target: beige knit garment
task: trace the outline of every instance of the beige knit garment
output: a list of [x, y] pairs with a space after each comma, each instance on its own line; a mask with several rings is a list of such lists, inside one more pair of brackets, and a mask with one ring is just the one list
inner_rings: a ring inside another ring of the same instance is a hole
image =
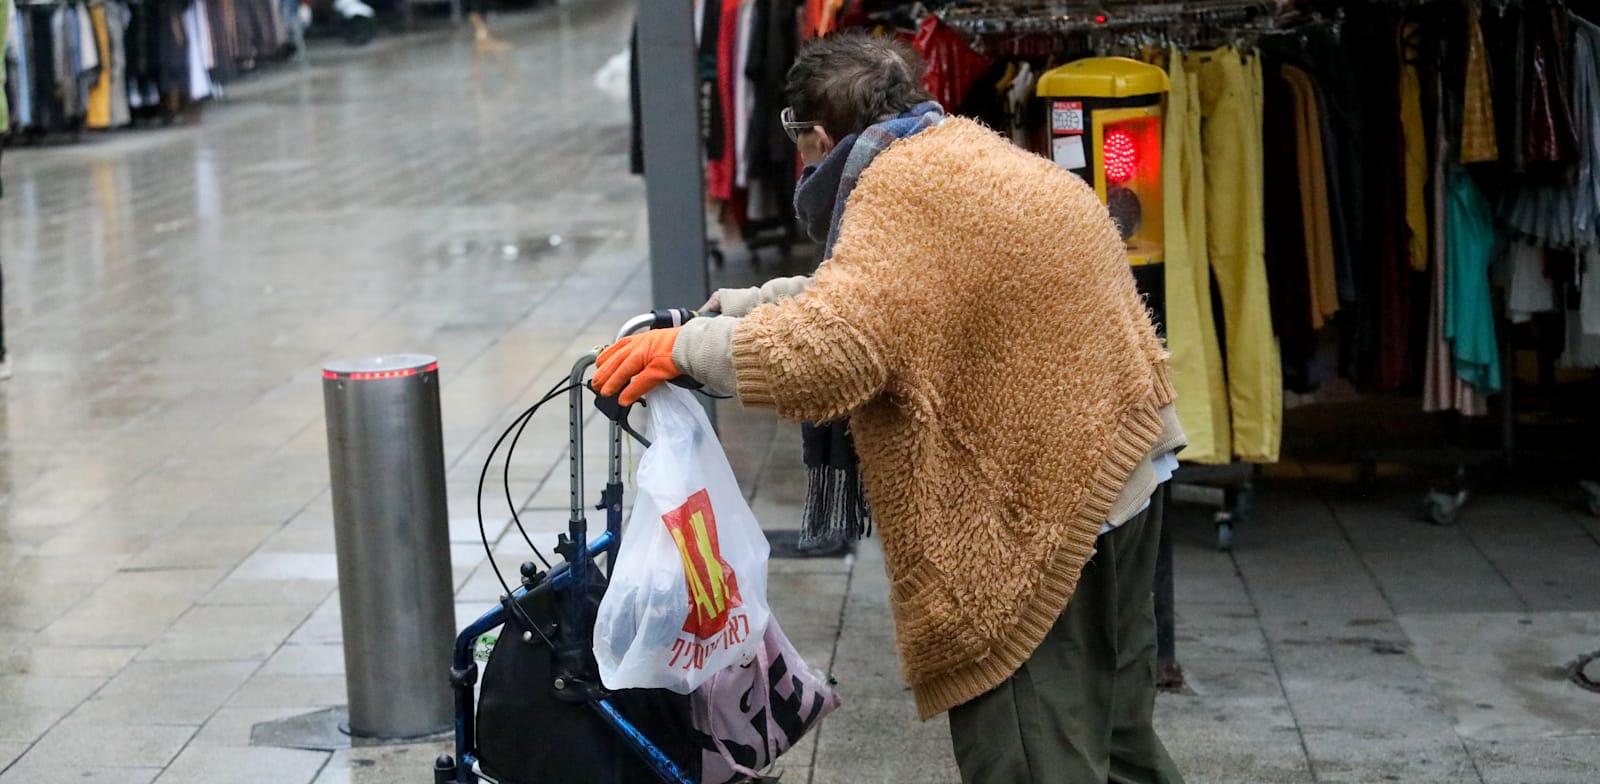
[[827, 422], [849, 416], [886, 561], [902, 669], [925, 720], [980, 695], [1006, 680], [1030, 657], [1065, 607], [1115, 500], [1164, 431], [1160, 410], [1174, 400], [1163, 351], [1129, 270], [1123, 244], [1104, 206], [1081, 180], [970, 121], [954, 118], [891, 146], [869, 165], [847, 204], [836, 250], [804, 295], [758, 308], [737, 323], [732, 342], [739, 397], [745, 404], [770, 406], [789, 419]]

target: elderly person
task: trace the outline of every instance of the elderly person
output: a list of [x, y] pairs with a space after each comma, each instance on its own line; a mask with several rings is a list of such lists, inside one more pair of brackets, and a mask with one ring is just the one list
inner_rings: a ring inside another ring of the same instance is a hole
[[841, 35], [810, 42], [790, 71], [785, 120], [807, 166], [795, 200], [799, 219], [827, 251], [814, 278], [776, 281], [760, 289], [721, 291], [712, 301], [725, 315], [627, 338], [602, 353], [593, 384], [629, 404], [661, 382], [682, 375], [789, 419], [824, 423], [848, 421], [885, 560], [901, 668], [924, 720], [948, 711], [956, 759], [968, 784], [1174, 784], [1182, 781], [1152, 727], [1155, 638], [1152, 589], [1160, 516], [1149, 504], [1184, 441], [1176, 420], [1164, 349], [1132, 278], [1118, 229], [1086, 183], [969, 120], [947, 116], [920, 86], [921, 63], [898, 42], [859, 35]]

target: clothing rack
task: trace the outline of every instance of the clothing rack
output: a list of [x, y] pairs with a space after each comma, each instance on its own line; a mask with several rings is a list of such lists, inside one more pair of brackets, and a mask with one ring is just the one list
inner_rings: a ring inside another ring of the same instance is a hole
[[[292, 44], [298, 50], [293, 0], [183, 0], [161, 3], [138, 0], [13, 0], [16, 18], [7, 42], [0, 42], [8, 68], [5, 84], [11, 122], [0, 122], [8, 143], [44, 143], [81, 140], [84, 132], [173, 123], [196, 112], [202, 101], [221, 98], [222, 85], [265, 62], [284, 54]], [[45, 32], [64, 13], [81, 31], [70, 36]], [[72, 74], [64, 73], [57, 54], [70, 52]]]
[[[1254, 49], [1268, 38], [1284, 35], [1303, 35], [1321, 26], [1339, 38], [1345, 19], [1344, 6], [1328, 3], [1302, 11], [1280, 10], [1275, 3], [1219, 2], [1136, 4], [990, 2], [960, 3], [944, 8], [939, 15], [948, 26], [987, 45], [1005, 36], [1078, 36], [1087, 38], [1091, 50], [1104, 55], [1109, 50], [1133, 51], [1150, 45], [1213, 46], [1230, 45], [1238, 49]], [[1355, 461], [1363, 476], [1376, 473], [1369, 468], [1374, 462], [1438, 463], [1455, 468], [1448, 483], [1427, 493], [1423, 505], [1429, 518], [1437, 524], [1450, 524], [1468, 497], [1468, 468], [1497, 458], [1509, 463], [1513, 454], [1515, 392], [1509, 378], [1499, 402], [1503, 439], [1499, 450], [1466, 450], [1452, 436], [1447, 447], [1424, 455], [1414, 450], [1403, 453], [1392, 450], [1359, 452]], [[1257, 465], [1239, 462], [1214, 466], [1185, 464], [1174, 477], [1170, 489], [1172, 500], [1198, 502], [1220, 508], [1215, 517], [1218, 549], [1230, 549], [1234, 526], [1250, 515]], [[1173, 646], [1170, 549], [1164, 544], [1157, 575], [1158, 654], [1163, 685], [1178, 686], [1183, 682]], [[1407, 11], [1440, 4], [1439, 0], [1374, 1], [1367, 5], [1387, 5]], [[1485, 15], [1520, 3], [1506, 3], [1484, 8]], [[1502, 367], [1511, 367], [1509, 345], [1502, 352]], [[1455, 417], [1445, 414], [1446, 429], [1455, 434]], [[1509, 341], [1509, 329], [1501, 333]]]
[[1265, 0], [1203, 0], [1199, 2], [1139, 3], [1045, 2], [1035, 0], [1018, 0], [1014, 2], [988, 0], [974, 5], [955, 5], [944, 10], [940, 16], [953, 28], [972, 35], [1000, 35], [1042, 33], [1067, 34], [1089, 32], [1117, 32], [1182, 25], [1218, 26], [1275, 18], [1276, 3]]

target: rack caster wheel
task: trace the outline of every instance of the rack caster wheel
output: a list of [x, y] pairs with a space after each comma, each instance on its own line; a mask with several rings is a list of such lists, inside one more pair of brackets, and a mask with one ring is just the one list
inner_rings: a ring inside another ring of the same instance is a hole
[[1443, 526], [1454, 525], [1457, 521], [1460, 510], [1466, 500], [1466, 493], [1448, 493], [1433, 491], [1428, 494], [1425, 502], [1429, 521], [1436, 525]]
[[1217, 551], [1225, 553], [1231, 552], [1233, 545], [1233, 516], [1225, 512], [1217, 515], [1215, 519]]
[[708, 256], [711, 262], [718, 268], [724, 267], [726, 263], [726, 258], [724, 253], [719, 249], [709, 249]]

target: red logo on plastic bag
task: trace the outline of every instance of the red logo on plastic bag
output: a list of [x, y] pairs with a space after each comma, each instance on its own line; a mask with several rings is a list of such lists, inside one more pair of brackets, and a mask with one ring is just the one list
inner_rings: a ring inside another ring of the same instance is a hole
[[735, 572], [721, 554], [716, 524], [707, 490], [693, 494], [684, 505], [664, 515], [663, 519], [682, 557], [690, 604], [689, 613], [683, 625], [683, 631], [702, 641], [723, 633], [728, 624], [731, 610], [742, 606]]

